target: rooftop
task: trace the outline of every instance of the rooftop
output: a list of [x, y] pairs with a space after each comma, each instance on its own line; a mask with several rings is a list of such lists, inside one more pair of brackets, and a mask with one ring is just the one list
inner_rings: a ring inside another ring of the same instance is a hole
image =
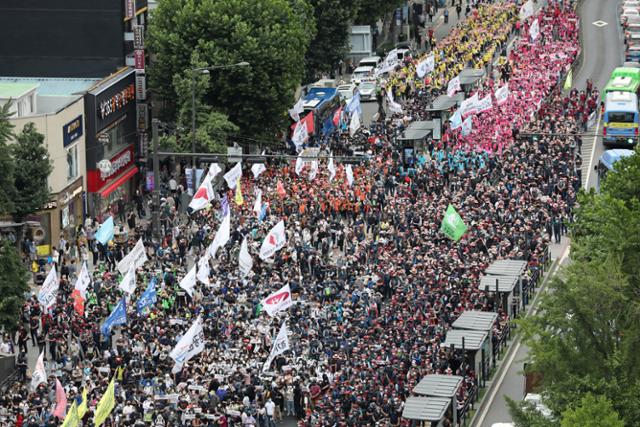
[[27, 93], [39, 87], [37, 84], [30, 83], [16, 82], [7, 82], [0, 80], [0, 99], [7, 99], [9, 98], [16, 99], [21, 97]]
[[0, 94], [4, 95], [3, 85], [17, 85], [33, 87], [38, 86], [38, 96], [71, 96], [74, 94], [79, 94], [87, 90], [101, 79], [95, 78], [62, 78], [40, 77], [0, 77]]

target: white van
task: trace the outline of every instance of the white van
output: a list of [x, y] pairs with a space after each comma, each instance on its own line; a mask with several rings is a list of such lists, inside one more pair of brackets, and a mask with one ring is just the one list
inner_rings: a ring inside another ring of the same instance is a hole
[[370, 79], [374, 77], [374, 67], [368, 66], [360, 66], [355, 69], [351, 77], [351, 83], [359, 84], [361, 81]]
[[378, 67], [382, 61], [380, 57], [378, 56], [372, 56], [370, 57], [366, 57], [360, 60], [358, 67], [369, 66], [373, 67], [374, 69]]

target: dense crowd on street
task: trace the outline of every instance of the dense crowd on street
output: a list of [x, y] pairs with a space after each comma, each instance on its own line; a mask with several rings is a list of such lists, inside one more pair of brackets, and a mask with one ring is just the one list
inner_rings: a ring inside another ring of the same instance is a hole
[[[496, 259], [526, 259], [530, 273], [538, 268], [553, 236], [557, 242], [566, 231], [580, 183], [580, 138], [561, 135], [580, 132], [597, 105], [598, 91], [562, 93], [558, 80], [578, 53], [577, 20], [573, 10], [551, 1], [541, 12], [540, 40], [518, 43], [509, 55], [510, 75], [501, 81], [488, 79], [477, 89], [482, 97], [507, 82], [512, 95], [506, 103], [474, 117], [470, 136], [446, 127], [443, 140], [434, 141], [407, 166], [394, 137], [413, 120], [426, 117], [423, 87], [440, 89], [465, 66], [485, 66], [506, 42], [518, 10], [512, 5], [482, 6], [439, 47], [446, 61], [436, 61], [436, 72], [413, 90], [415, 63], [396, 72], [389, 81], [404, 97], [404, 113], [389, 116], [369, 139], [369, 161], [353, 166], [353, 180], [350, 184], [345, 166], [336, 159], [337, 172], [333, 179], [324, 159], [316, 174], [308, 162], [301, 171], [291, 162], [270, 161], [257, 179], [246, 169], [240, 182], [244, 203], [238, 204], [233, 189], [219, 192], [231, 210], [231, 239], [210, 261], [210, 284], [199, 283], [192, 298], [177, 284], [210, 244], [225, 213], [221, 200], [187, 217], [177, 195], [184, 186], [172, 171], [165, 171], [164, 181], [174, 181], [162, 203], [162, 240], [152, 241], [151, 225], [140, 198], [129, 212], [114, 212], [122, 237], [104, 246], [94, 241], [98, 220], [79, 226], [77, 240], [64, 245], [54, 262], [62, 276], [56, 303], [48, 312], [40, 307], [35, 294], [24, 304], [20, 328], [13, 337], [4, 335], [0, 349], [17, 352], [21, 376], [0, 398], [0, 425], [55, 426], [63, 423], [51, 414], [56, 402], [55, 377], [64, 386], [69, 402], [87, 392], [87, 411], [82, 420], [89, 426], [97, 403], [112, 378], [116, 379], [116, 407], [104, 426], [273, 426], [285, 416], [294, 416], [303, 426], [399, 426], [408, 423], [401, 418], [404, 402], [420, 379], [429, 373], [454, 374], [465, 377], [456, 399], [460, 409], [477, 393], [477, 374], [462, 353], [441, 346], [452, 323], [464, 310], [496, 310], [500, 315], [493, 332], [498, 337], [509, 318], [477, 284], [485, 268]], [[142, 236], [149, 261], [137, 270], [137, 288], [127, 306], [127, 322], [104, 337], [100, 327], [122, 297], [116, 265], [131, 249]], [[169, 353], [198, 315], [204, 320], [206, 347], [175, 374]], [[280, 219], [286, 224], [287, 244], [268, 262], [257, 257], [263, 238]], [[292, 288], [294, 304], [275, 318], [259, 310], [261, 300], [286, 284]], [[469, 230], [457, 243], [440, 233], [440, 221], [449, 204], [455, 206]], [[90, 266], [92, 281], [82, 317], [76, 312], [72, 295], [76, 275], [84, 261]], [[49, 380], [31, 391], [27, 377], [26, 352], [44, 352]], [[291, 350], [277, 356], [266, 373], [262, 368], [284, 319], [289, 327]], [[153, 276], [158, 284], [157, 303], [139, 313], [135, 303]], [[239, 246], [246, 236], [254, 262], [251, 273], [243, 278], [238, 269]], [[345, 132], [331, 144], [343, 146], [352, 140]], [[262, 192], [262, 209], [253, 210], [256, 191]]]

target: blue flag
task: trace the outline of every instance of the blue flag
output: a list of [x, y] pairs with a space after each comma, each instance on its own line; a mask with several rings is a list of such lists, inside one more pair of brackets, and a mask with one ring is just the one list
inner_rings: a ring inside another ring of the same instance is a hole
[[95, 239], [103, 245], [105, 245], [114, 238], [114, 233], [115, 231], [113, 217], [109, 216], [100, 226], [95, 235]]
[[226, 194], [225, 194], [222, 199], [221, 202], [221, 215], [223, 218], [229, 215], [229, 204], [228, 199]]
[[137, 302], [137, 309], [138, 313], [142, 313], [145, 308], [151, 306], [156, 303], [157, 299], [156, 286], [156, 279], [154, 275], [151, 279], [146, 289]]
[[345, 108], [345, 111], [350, 114], [354, 112], [357, 112], [360, 116], [362, 113], [360, 101], [360, 96], [359, 92], [356, 92], [354, 96], [349, 100]]
[[122, 325], [127, 323], [126, 312], [126, 305], [125, 300], [123, 297], [118, 304], [109, 316], [101, 326], [101, 332], [107, 339], [110, 335], [111, 329], [115, 326]]
[[260, 213], [259, 217], [259, 221], [263, 221], [267, 214], [268, 203], [263, 203]]

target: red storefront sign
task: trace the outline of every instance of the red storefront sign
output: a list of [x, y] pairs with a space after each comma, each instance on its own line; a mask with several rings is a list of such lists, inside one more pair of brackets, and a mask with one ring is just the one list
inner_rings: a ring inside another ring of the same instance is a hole
[[134, 57], [135, 69], [138, 70], [144, 71], [145, 69], [145, 51], [140, 49], [138, 49], [134, 51]]
[[111, 170], [107, 174], [97, 169], [87, 171], [87, 187], [88, 191], [93, 193], [102, 191], [103, 187], [117, 180], [123, 172], [127, 171], [134, 163], [135, 159], [134, 149], [134, 145], [130, 145], [110, 159], [111, 165]]

